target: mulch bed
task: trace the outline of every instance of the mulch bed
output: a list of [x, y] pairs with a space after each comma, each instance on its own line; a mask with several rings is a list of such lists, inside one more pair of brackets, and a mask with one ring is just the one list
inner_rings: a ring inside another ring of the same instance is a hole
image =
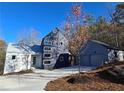
[[45, 90], [50, 91], [124, 91], [124, 82], [120, 81], [118, 81], [115, 79], [111, 77], [110, 76], [108, 80], [108, 78], [106, 78], [106, 74], [107, 76], [108, 77], [107, 73], [104, 73], [104, 75], [99, 74], [101, 73], [97, 73], [95, 74], [76, 74], [69, 76], [57, 79], [57, 80], [52, 81], [48, 83], [45, 89]]
[[124, 91], [124, 79], [119, 79], [115, 77], [114, 78], [111, 74], [110, 75], [107, 71], [108, 68], [119, 65], [124, 65], [124, 62], [114, 62], [116, 63], [112, 63], [106, 64], [98, 68], [97, 69], [90, 72], [83, 73], [79, 74], [76, 74], [69, 76], [57, 79], [58, 80], [51, 81], [48, 83], [45, 89], [45, 90], [50, 91]]

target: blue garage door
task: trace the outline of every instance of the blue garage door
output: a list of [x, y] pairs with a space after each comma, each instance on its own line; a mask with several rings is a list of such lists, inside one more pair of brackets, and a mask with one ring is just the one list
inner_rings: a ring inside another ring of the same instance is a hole
[[80, 59], [80, 65], [83, 66], [89, 66], [90, 64], [90, 56], [88, 55], [84, 55], [82, 56], [81, 54]]
[[102, 59], [104, 59], [104, 55], [81, 55], [80, 58], [80, 62], [81, 66], [99, 66], [103, 64], [104, 60]]
[[104, 60], [102, 59], [104, 59], [104, 55], [91, 55], [91, 61], [90, 62], [92, 66], [99, 66], [103, 64]]

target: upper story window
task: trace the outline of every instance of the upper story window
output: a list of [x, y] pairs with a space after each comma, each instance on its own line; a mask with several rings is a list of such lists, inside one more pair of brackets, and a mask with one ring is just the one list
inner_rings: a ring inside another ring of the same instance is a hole
[[12, 55], [12, 60], [16, 59], [16, 56], [14, 55]]
[[44, 40], [44, 45], [52, 45], [52, 41], [51, 41], [47, 39]]
[[51, 53], [45, 53], [44, 56], [44, 58], [51, 58], [52, 57]]
[[59, 43], [62, 45], [63, 43], [64, 42]]
[[51, 51], [51, 47], [45, 46], [44, 49], [46, 51]]

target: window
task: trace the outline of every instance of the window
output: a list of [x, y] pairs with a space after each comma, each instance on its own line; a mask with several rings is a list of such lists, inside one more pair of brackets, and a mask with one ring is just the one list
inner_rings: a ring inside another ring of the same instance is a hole
[[33, 65], [37, 64], [36, 63], [36, 57], [33, 57]]
[[63, 44], [61, 41], [61, 46]]
[[12, 55], [12, 60], [16, 59], [16, 56], [14, 55]]
[[51, 50], [51, 47], [44, 47], [44, 50], [49, 50], [47, 51]]
[[62, 55], [60, 58], [60, 61], [64, 61], [64, 57]]
[[51, 54], [44, 54], [44, 57], [51, 57]]
[[44, 45], [52, 45], [52, 42], [46, 39], [45, 41], [44, 39]]
[[48, 61], [44, 61], [44, 64], [50, 64], [52, 62]]

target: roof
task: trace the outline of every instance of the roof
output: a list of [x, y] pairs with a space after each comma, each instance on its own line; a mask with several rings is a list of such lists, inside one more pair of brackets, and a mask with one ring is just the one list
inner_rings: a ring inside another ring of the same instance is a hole
[[41, 53], [42, 52], [42, 48], [41, 45], [34, 45], [31, 47], [32, 51], [34, 51], [36, 53]]
[[89, 41], [94, 42], [107, 47], [110, 47], [110, 45], [100, 41], [95, 40], [91, 40]]
[[[63, 35], [64, 35], [62, 31], [56, 27], [55, 30], [52, 31], [47, 34], [42, 40], [43, 42], [45, 38], [50, 36], [51, 40], [56, 37], [57, 34], [60, 33]], [[66, 37], [65, 36], [65, 38], [66, 38]]]
[[106, 43], [96, 40], [91, 40], [89, 41], [94, 42], [106, 47], [109, 49], [119, 50], [123, 50], [122, 49], [115, 47], [112, 46]]
[[41, 49], [42, 51], [41, 45], [37, 45], [29, 46], [25, 44], [19, 44], [9, 43], [7, 50], [7, 52], [12, 52], [21, 53], [25, 53], [23, 52], [33, 54], [37, 53], [41, 53], [42, 52]]

